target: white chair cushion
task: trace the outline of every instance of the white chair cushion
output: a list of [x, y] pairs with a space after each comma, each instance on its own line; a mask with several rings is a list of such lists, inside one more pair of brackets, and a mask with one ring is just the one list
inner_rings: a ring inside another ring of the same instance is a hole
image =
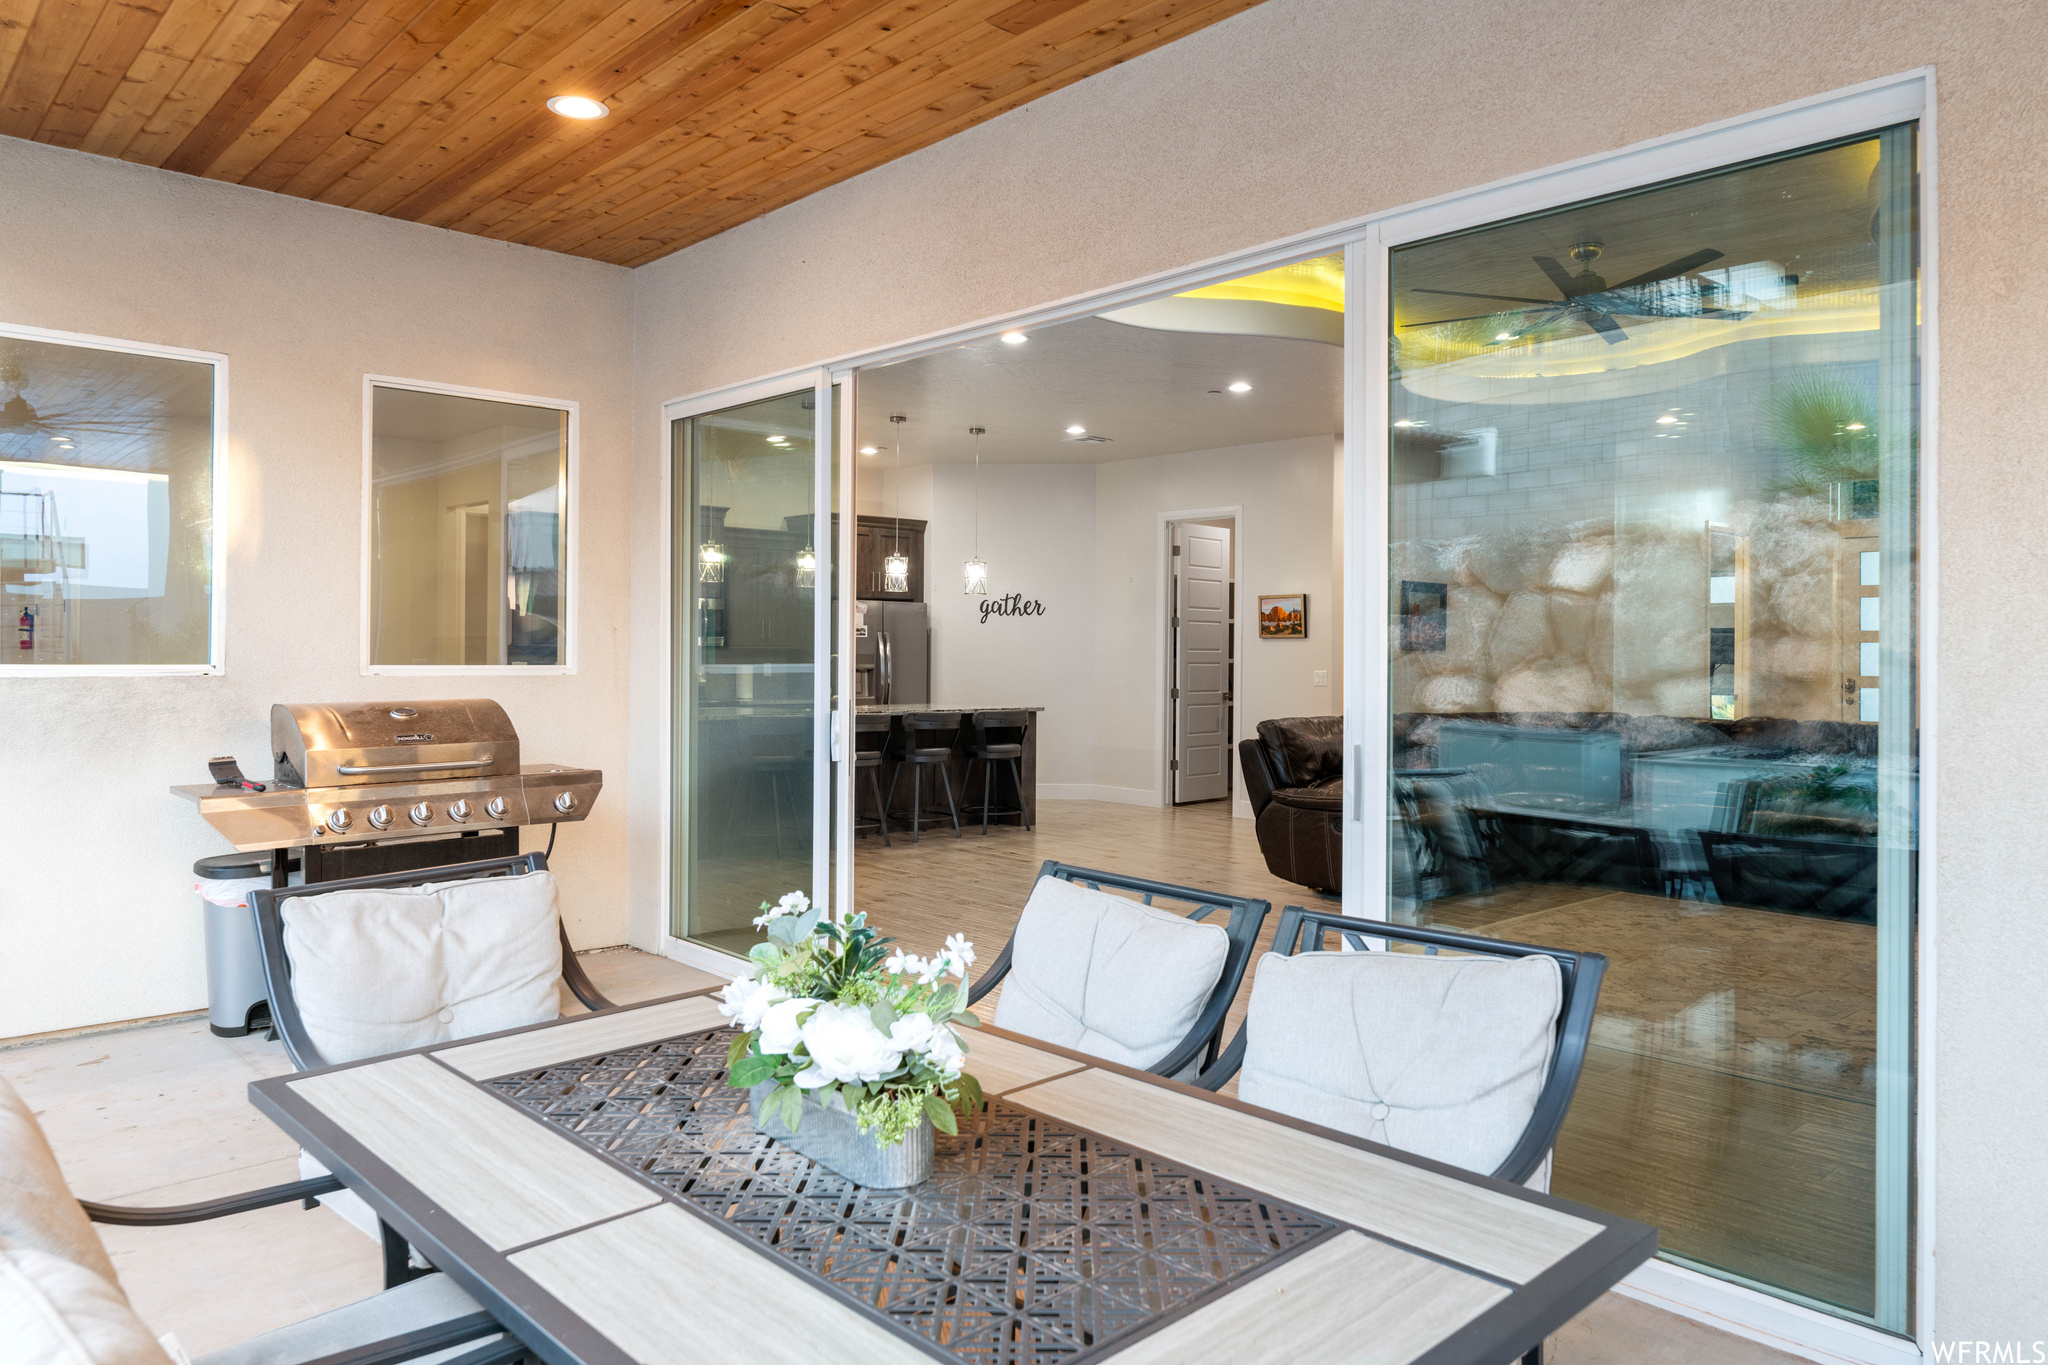
[[167, 1354], [112, 1281], [87, 1268], [36, 1247], [20, 1245], [0, 1237], [0, 1365], [170, 1365]]
[[5, 1079], [0, 1076], [0, 1238], [17, 1247], [37, 1250], [85, 1268], [119, 1291], [115, 1270], [94, 1228], [66, 1184], [57, 1161], [29, 1106]]
[[1562, 996], [1561, 968], [1548, 956], [1507, 959], [1423, 955], [1405, 952], [1311, 952], [1294, 956], [1266, 955], [1258, 966], [1248, 1012], [1249, 1033], [1238, 1093], [1242, 1101], [1488, 1175], [1510, 1154], [1531, 1116], [1550, 1066]]
[[1052, 877], [1041, 877], [1016, 927], [1011, 964], [994, 1017], [997, 1026], [1137, 1068], [1148, 1068], [1165, 1057], [1189, 1032], [1222, 974], [1229, 948], [1225, 929]]
[[[437, 1273], [418, 1278], [386, 1291], [198, 1357], [193, 1365], [274, 1365], [315, 1360], [483, 1312], [482, 1306], [446, 1275]], [[476, 1349], [500, 1337], [498, 1333], [416, 1358], [408, 1365], [433, 1365]]]
[[292, 970], [292, 990], [307, 1032], [327, 1063], [338, 1063], [556, 1019], [561, 965], [555, 878], [544, 870], [515, 877], [491, 877], [405, 888], [349, 890], [286, 900], [283, 904], [284, 941]]

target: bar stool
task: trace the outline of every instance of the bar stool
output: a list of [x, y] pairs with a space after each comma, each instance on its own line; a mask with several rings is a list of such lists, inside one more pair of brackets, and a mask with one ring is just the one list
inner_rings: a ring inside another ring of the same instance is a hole
[[[987, 837], [989, 816], [1017, 815], [1027, 831], [1031, 829], [1024, 807], [1020, 766], [1031, 717], [1029, 711], [977, 711], [970, 716], [972, 735], [966, 747], [968, 762], [963, 781], [963, 795], [970, 792], [976, 763], [984, 763], [984, 791], [982, 805], [967, 807], [970, 817], [979, 810], [982, 820], [982, 833]], [[1017, 805], [998, 807], [993, 804], [992, 786], [999, 764], [1007, 766], [1017, 798]]]
[[962, 726], [962, 715], [958, 713], [911, 713], [899, 716], [899, 725], [892, 738], [892, 756], [898, 765], [890, 780], [888, 802], [892, 805], [897, 780], [906, 765], [913, 771], [913, 793], [911, 812], [913, 843], [918, 841], [922, 813], [922, 768], [936, 765], [943, 786], [956, 837], [962, 837], [958, 812], [945, 765], [955, 752]]
[[793, 823], [800, 829], [805, 825], [797, 802], [810, 771], [812, 754], [808, 732], [792, 730], [785, 733], [758, 736], [730, 800], [724, 832], [724, 845], [732, 847], [734, 823], [744, 805], [750, 824], [756, 817], [764, 787], [773, 823], [773, 835], [777, 856], [783, 853], [783, 808], [787, 802]]
[[[891, 845], [886, 808], [879, 785], [878, 773], [893, 725], [892, 718], [884, 714], [866, 715], [856, 714], [854, 743], [855, 765], [855, 813], [853, 823], [856, 838], [878, 829], [886, 847]], [[858, 813], [859, 783], [863, 775], [876, 812], [873, 818], [863, 817]], [[865, 736], [877, 737], [870, 742]]]

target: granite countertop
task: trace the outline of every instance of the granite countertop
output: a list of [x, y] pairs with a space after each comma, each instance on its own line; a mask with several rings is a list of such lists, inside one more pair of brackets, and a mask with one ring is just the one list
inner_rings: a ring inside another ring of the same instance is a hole
[[1042, 712], [1045, 708], [1041, 706], [998, 706], [979, 704], [964, 706], [955, 704], [919, 703], [885, 704], [861, 703], [855, 706], [856, 714], [873, 715], [898, 715], [916, 713], [945, 713], [958, 712], [963, 714], [979, 711], [1013, 711]]

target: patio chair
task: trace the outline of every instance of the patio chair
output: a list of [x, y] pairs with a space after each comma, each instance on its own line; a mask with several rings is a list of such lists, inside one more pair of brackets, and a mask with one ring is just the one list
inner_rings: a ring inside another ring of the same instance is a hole
[[[1514, 1183], [1547, 1189], [1550, 1153], [1578, 1083], [1606, 962], [1605, 956], [1345, 916], [1292, 906], [1284, 908], [1272, 950], [1260, 961], [1245, 1021], [1219, 1059], [1193, 1082], [1214, 1092], [1238, 1072], [1240, 1100]], [[1422, 953], [1323, 950], [1332, 932], [1346, 949], [1367, 949], [1371, 939], [1422, 946]]]
[[[275, 1028], [296, 1067], [305, 1070], [556, 1019], [560, 1015], [558, 981], [594, 1012], [613, 1007], [586, 977], [559, 921], [555, 883], [542, 853], [531, 854], [250, 892]], [[321, 1201], [385, 1246], [387, 1284], [398, 1284], [413, 1273], [411, 1252], [355, 1194], [344, 1192]], [[309, 1178], [325, 1175], [325, 1168], [303, 1153], [300, 1172]]]
[[[1167, 1077], [1186, 1078], [1215, 1061], [1227, 1011], [1243, 976], [1270, 902], [1047, 861], [1011, 937], [970, 992], [971, 1005], [1015, 972], [997, 1007], [994, 1022], [1004, 1028]], [[1216, 911], [1228, 911], [1228, 927], [1198, 922]], [[1185, 913], [1155, 906], [1155, 897], [1185, 903]], [[1135, 892], [1140, 900], [1109, 894], [1113, 890]]]
[[[93, 1222], [135, 1226], [162, 1226], [201, 1221], [302, 1200], [341, 1188], [334, 1176], [297, 1182], [197, 1204], [161, 1207], [120, 1207], [80, 1201], [71, 1194], [40, 1126], [19, 1094], [0, 1077], [0, 1363], [106, 1361], [132, 1365], [170, 1365], [170, 1356], [128, 1302]], [[480, 1304], [447, 1276], [434, 1274], [199, 1357], [193, 1365], [501, 1365], [526, 1356], [524, 1344], [508, 1334]]]

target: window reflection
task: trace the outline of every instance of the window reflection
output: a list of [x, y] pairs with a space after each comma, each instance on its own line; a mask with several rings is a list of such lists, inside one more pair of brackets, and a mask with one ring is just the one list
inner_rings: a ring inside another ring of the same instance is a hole
[[373, 390], [370, 662], [374, 665], [557, 665], [566, 663], [566, 510], [569, 413], [562, 409], [379, 386]]
[[1913, 785], [1911, 589], [1914, 422], [1911, 129], [1400, 249], [1393, 254], [1390, 739], [1394, 781], [1390, 863], [1396, 916], [1607, 954], [1612, 962], [1581, 1090], [1558, 1150], [1553, 1190], [1657, 1224], [1665, 1251], [1700, 1265], [1903, 1328], [1905, 1188], [1878, 1187], [1879, 1148], [1903, 1142], [1906, 998], [1878, 997], [1879, 957], [1911, 946]]
[[0, 521], [0, 606], [9, 640], [0, 661], [10, 665], [204, 665], [210, 661], [214, 367], [207, 363], [0, 336]]

